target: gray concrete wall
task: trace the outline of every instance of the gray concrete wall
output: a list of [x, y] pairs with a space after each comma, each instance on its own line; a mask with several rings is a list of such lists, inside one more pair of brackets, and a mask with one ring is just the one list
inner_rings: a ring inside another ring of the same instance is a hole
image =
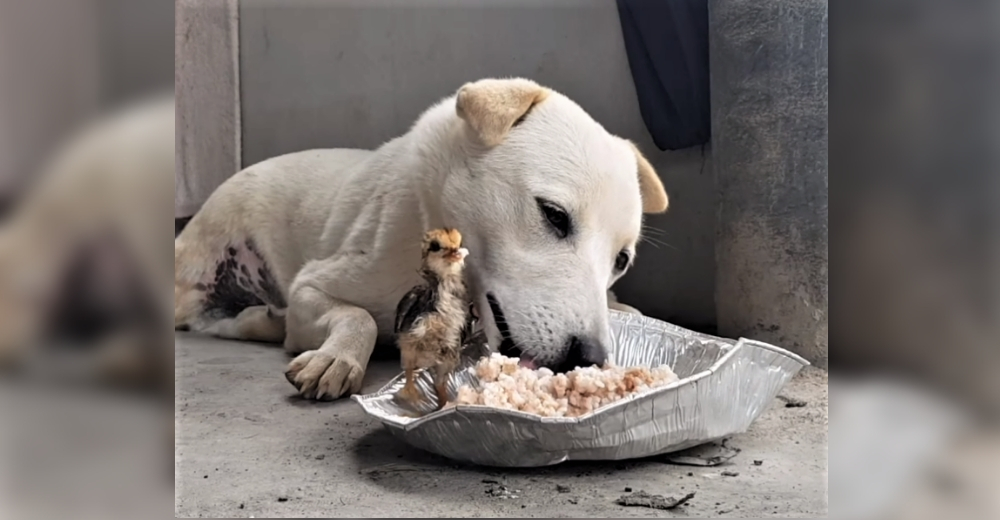
[[17, 197], [22, 189], [27, 188], [56, 148], [102, 111], [156, 89], [169, 89], [173, 79], [174, 55], [171, 44], [174, 24], [173, 3], [169, 0], [32, 0], [16, 2], [0, 2], [0, 203]]
[[178, 0], [176, 6], [175, 44], [176, 64], [175, 94], [177, 108], [176, 135], [175, 219], [193, 216], [215, 189], [241, 168], [241, 147], [238, 55], [239, 51], [238, 0]]
[[27, 188], [51, 153], [52, 149], [98, 111], [102, 80], [97, 72], [100, 61], [97, 42], [101, 24], [92, 1], [64, 2], [57, 0], [39, 0], [28, 2], [0, 2], [0, 205], [15, 199]]
[[464, 82], [490, 76], [525, 76], [569, 95], [611, 132], [636, 141], [658, 171], [672, 199], [669, 213], [648, 219], [650, 243], [642, 244], [636, 267], [615, 287], [621, 299], [650, 315], [695, 328], [711, 328], [715, 322], [714, 281], [715, 199], [709, 150], [659, 152], [652, 144], [640, 116], [614, 2], [603, 0], [548, 1], [544, 2], [479, 1], [451, 2], [425, 0], [389, 3], [369, 0], [363, 2], [242, 0], [240, 4], [240, 58], [242, 110], [243, 164], [247, 165], [279, 154], [316, 147], [374, 147], [406, 131], [418, 115], [432, 103], [454, 92]]
[[754, 337], [795, 351], [819, 366], [828, 365], [828, 294], [827, 47], [827, 0], [710, 0], [710, 57], [714, 171], [719, 195], [716, 295], [719, 331], [722, 335]]
[[[174, 31], [175, 27], [175, 5], [187, 4], [187, 0], [95, 0], [100, 21], [98, 45], [100, 55], [101, 101], [103, 106], [112, 106], [135, 97], [170, 89], [174, 83], [175, 73]], [[207, 5], [215, 0], [202, 0], [200, 4]]]

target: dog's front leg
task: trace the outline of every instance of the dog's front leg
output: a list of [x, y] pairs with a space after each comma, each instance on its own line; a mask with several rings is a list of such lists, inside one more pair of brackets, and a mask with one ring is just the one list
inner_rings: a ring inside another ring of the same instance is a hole
[[366, 367], [377, 340], [377, 326], [372, 316], [362, 308], [343, 302], [307, 285], [293, 287], [286, 318], [287, 332], [285, 340], [285, 350], [296, 356], [290, 363], [285, 373], [287, 379], [298, 389], [301, 396], [313, 399], [333, 399], [360, 391]]

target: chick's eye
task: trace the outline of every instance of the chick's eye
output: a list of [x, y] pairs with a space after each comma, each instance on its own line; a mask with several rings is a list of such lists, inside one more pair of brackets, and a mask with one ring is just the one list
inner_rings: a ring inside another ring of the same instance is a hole
[[569, 234], [571, 230], [571, 220], [567, 212], [555, 204], [541, 199], [537, 199], [540, 210], [549, 225], [559, 238], [566, 238]]
[[436, 252], [441, 250], [441, 247], [438, 241], [432, 241], [429, 246], [429, 248], [428, 248], [430, 252]]
[[629, 266], [630, 256], [627, 251], [620, 251], [616, 257], [614, 266], [616, 271], [620, 272], [625, 270]]

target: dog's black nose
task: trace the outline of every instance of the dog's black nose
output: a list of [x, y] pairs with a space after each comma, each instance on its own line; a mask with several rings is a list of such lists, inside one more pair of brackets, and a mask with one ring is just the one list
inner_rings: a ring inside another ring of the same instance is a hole
[[590, 337], [584, 336], [571, 336], [568, 341], [565, 358], [563, 362], [559, 364], [555, 370], [557, 372], [567, 372], [573, 370], [578, 367], [587, 367], [593, 365], [602, 366], [607, 359], [607, 349], [600, 341]]

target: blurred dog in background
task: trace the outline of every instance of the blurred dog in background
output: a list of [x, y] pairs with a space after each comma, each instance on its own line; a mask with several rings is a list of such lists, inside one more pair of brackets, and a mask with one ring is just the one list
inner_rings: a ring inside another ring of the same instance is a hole
[[[52, 373], [65, 366], [84, 367], [83, 376], [131, 386], [166, 390], [173, 382], [173, 344], [165, 316], [170, 309], [169, 284], [172, 278], [170, 230], [174, 161], [174, 101], [172, 95], [135, 102], [89, 124], [61, 147], [0, 224], [0, 366], [9, 369], [20, 368]], [[82, 363], [57, 363], [63, 353]]]

